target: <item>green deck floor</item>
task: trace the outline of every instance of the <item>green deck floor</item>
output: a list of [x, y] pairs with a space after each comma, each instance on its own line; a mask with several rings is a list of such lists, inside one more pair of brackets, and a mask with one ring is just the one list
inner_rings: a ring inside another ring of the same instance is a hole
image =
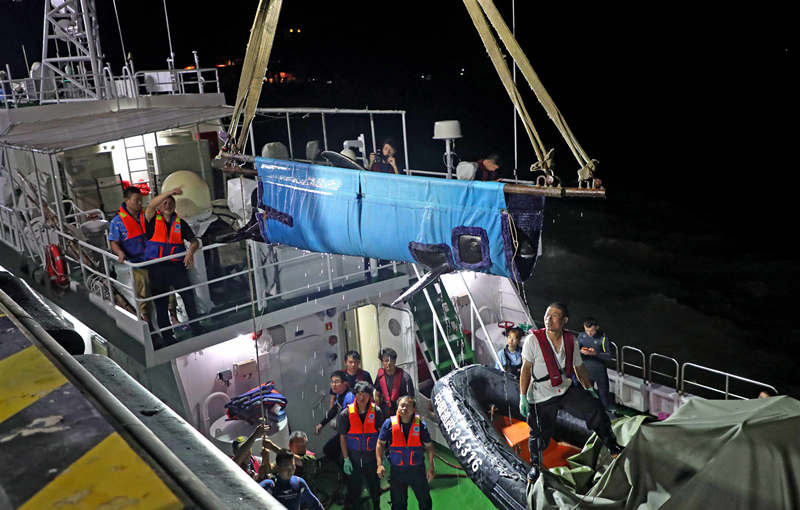
[[[440, 456], [452, 464], [458, 465], [450, 451], [437, 444], [436, 451], [435, 467], [437, 476], [431, 483], [431, 493], [434, 509], [444, 509], [479, 510], [496, 508], [468, 477], [446, 477], [450, 474], [464, 474], [464, 472], [449, 466], [440, 460]], [[324, 504], [339, 484], [335, 473], [330, 471], [324, 471], [317, 479], [318, 495]], [[383, 491], [381, 498], [381, 508], [390, 509], [390, 497], [388, 479], [390, 474], [387, 470], [387, 475], [381, 483]], [[408, 506], [410, 510], [418, 508], [418, 504], [413, 492], [409, 489]], [[370, 509], [368, 496], [365, 489], [362, 495], [362, 507], [366, 510]], [[329, 508], [333, 510], [343, 509], [342, 505], [332, 504]], [[341, 487], [342, 495], [345, 491], [343, 483]]]

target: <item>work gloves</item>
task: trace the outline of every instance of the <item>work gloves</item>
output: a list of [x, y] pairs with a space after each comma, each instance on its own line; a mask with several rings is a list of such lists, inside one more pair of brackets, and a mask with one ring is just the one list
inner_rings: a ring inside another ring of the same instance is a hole
[[525, 394], [520, 394], [519, 406], [519, 410], [522, 416], [526, 418], [528, 418], [527, 417], [529, 413], [529, 404], [527, 398]]
[[353, 466], [352, 462], [350, 458], [345, 458], [344, 461], [343, 466], [343, 470], [346, 475], [351, 475], [353, 471]]

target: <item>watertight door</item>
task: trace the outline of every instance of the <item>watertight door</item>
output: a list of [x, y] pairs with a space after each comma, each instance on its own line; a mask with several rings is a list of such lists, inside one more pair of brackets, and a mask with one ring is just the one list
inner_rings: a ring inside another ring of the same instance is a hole
[[315, 425], [321, 421], [328, 405], [329, 378], [324, 374], [332, 371], [331, 360], [318, 348], [322, 340], [317, 334], [281, 344], [278, 353], [277, 365], [280, 369], [281, 381], [280, 392], [286, 396], [290, 404], [287, 408], [292, 430], [304, 430], [309, 436], [309, 449], [321, 452], [323, 443], [330, 435], [331, 428], [323, 436], [313, 435]]
[[397, 365], [407, 371], [416, 382], [415, 346], [413, 335], [413, 324], [411, 314], [408, 310], [399, 309], [383, 305], [378, 305], [378, 329], [381, 348], [390, 347], [398, 353]]

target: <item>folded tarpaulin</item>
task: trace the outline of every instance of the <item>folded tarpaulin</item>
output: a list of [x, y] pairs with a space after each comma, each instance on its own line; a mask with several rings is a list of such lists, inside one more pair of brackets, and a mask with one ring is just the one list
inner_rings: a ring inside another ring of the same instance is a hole
[[607, 449], [601, 448], [598, 441], [591, 439], [582, 452], [569, 459], [570, 467], [554, 468], [528, 487], [528, 504], [533, 510], [582, 508], [590, 509], [683, 510], [687, 509], [758, 510], [800, 509], [800, 401], [786, 396], [765, 399], [743, 400], [716, 400], [692, 399], [664, 422], [642, 423], [642, 417], [617, 420], [614, 427], [619, 441], [627, 446], [622, 455], [610, 463]]
[[[259, 172], [258, 191], [262, 210], [259, 214], [263, 239], [312, 251], [420, 263], [430, 266], [445, 261], [454, 269], [469, 269], [517, 279], [526, 279], [530, 274], [519, 275], [514, 262], [516, 230], [509, 216], [502, 183], [451, 180], [363, 171], [256, 157], [256, 166]], [[545, 203], [539, 199], [536, 204], [539, 212]]]
[[261, 402], [268, 413], [272, 413], [272, 407], [277, 404], [282, 409], [287, 405], [287, 399], [275, 389], [273, 381], [269, 381], [259, 386], [255, 387], [248, 391], [231, 399], [226, 405], [228, 417], [232, 419], [243, 419], [250, 422], [255, 422], [261, 415]]

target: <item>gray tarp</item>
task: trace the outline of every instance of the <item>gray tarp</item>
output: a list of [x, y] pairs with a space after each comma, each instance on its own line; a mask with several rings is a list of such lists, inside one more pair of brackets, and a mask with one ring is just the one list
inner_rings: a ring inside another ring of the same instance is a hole
[[665, 422], [644, 423], [641, 417], [623, 419], [615, 422], [614, 427], [622, 444], [627, 444], [625, 452], [612, 463], [605, 448], [598, 451], [592, 438], [582, 452], [570, 459], [571, 468], [558, 468], [528, 487], [529, 507], [535, 509], [587, 509], [676, 510], [699, 509], [748, 510], [800, 509], [800, 401], [784, 396], [765, 399], [725, 401], [692, 399]]

